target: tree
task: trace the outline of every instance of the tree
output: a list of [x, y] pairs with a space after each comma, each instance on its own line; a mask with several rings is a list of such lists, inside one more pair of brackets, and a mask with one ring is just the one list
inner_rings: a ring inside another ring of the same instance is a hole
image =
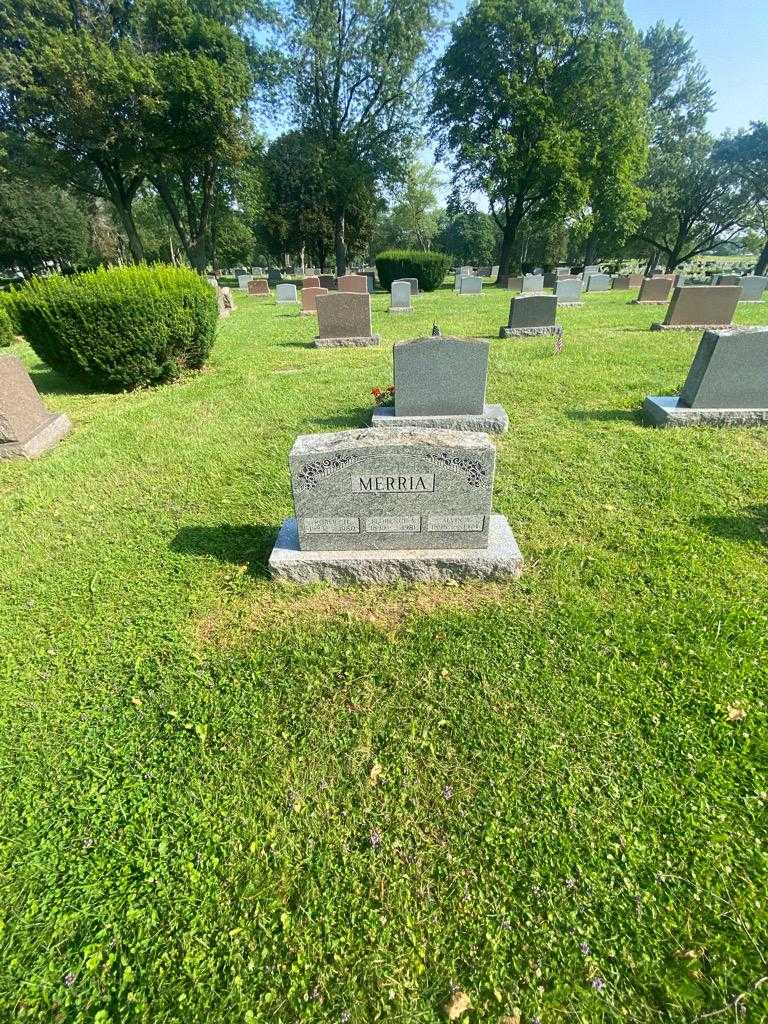
[[458, 214], [445, 211], [441, 216], [440, 230], [435, 239], [436, 248], [451, 255], [457, 264], [491, 263], [495, 261], [499, 245], [499, 232], [495, 222], [490, 215], [478, 210], [472, 204], [467, 204]]
[[377, 187], [401, 179], [407, 162], [423, 97], [428, 47], [436, 28], [440, 0], [290, 0], [286, 46], [291, 72], [294, 121], [321, 153], [332, 213], [337, 273], [345, 273], [347, 264], [346, 220], [351, 196], [360, 197], [362, 192], [374, 193]]
[[434, 167], [415, 160], [408, 166], [402, 183], [394, 189], [395, 200], [390, 213], [391, 232], [397, 236], [392, 243], [404, 248], [428, 250], [432, 241], [438, 230], [438, 206], [437, 191], [442, 183]]
[[[585, 207], [605, 154], [611, 149], [615, 163], [626, 150], [633, 154], [644, 135], [645, 62], [634, 31], [619, 0], [477, 0], [453, 28], [451, 43], [437, 66], [432, 114], [443, 150], [452, 154], [454, 186], [463, 191], [481, 190], [488, 196], [491, 212], [502, 233], [499, 274], [506, 277], [514, 257], [517, 232], [526, 218], [551, 223]], [[624, 159], [627, 173], [638, 166], [637, 155]]]
[[731, 173], [736, 176], [747, 199], [749, 208], [745, 226], [758, 229], [761, 233], [763, 242], [755, 269], [756, 275], [762, 275], [768, 268], [768, 122], [752, 122], [749, 129], [732, 136], [726, 136], [716, 144], [714, 155], [715, 162], [726, 173]]
[[28, 182], [4, 181], [0, 185], [0, 265], [7, 266], [19, 265], [29, 276], [48, 261], [72, 265], [84, 260], [88, 253], [89, 234], [87, 216], [69, 195], [56, 188], [32, 187]]

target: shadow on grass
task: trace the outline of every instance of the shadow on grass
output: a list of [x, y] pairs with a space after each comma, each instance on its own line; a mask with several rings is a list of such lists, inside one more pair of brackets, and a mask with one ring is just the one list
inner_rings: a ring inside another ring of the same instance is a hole
[[70, 377], [43, 364], [29, 370], [30, 377], [38, 392], [42, 395], [50, 395], [65, 394], [70, 396], [77, 395], [88, 395], [98, 393], [98, 389], [90, 387], [80, 379], [74, 377]]
[[743, 514], [731, 516], [707, 516], [698, 518], [698, 523], [715, 535], [725, 539], [743, 542], [756, 542], [768, 545], [768, 505], [757, 505], [745, 509]]
[[633, 422], [639, 425], [645, 425], [646, 421], [641, 408], [633, 410], [617, 409], [591, 410], [573, 409], [565, 411], [568, 418], [577, 421], [616, 422]]
[[193, 526], [181, 528], [169, 546], [173, 552], [187, 555], [210, 556], [221, 562], [247, 566], [249, 575], [255, 578], [268, 578], [267, 563], [278, 532], [273, 527], [249, 525], [236, 525], [222, 523], [214, 526]]
[[370, 421], [373, 410], [373, 405], [365, 407], [359, 407], [340, 412], [330, 417], [312, 419], [311, 424], [316, 427], [347, 429], [366, 428], [370, 426]]

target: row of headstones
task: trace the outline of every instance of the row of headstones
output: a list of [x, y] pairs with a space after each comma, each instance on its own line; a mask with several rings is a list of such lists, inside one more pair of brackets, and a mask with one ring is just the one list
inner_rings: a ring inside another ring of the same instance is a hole
[[[323, 287], [329, 290], [356, 291], [361, 289], [373, 294], [375, 287], [375, 276], [373, 272], [367, 272], [363, 274], [350, 274], [337, 277], [332, 275], [306, 275], [304, 279], [304, 287], [308, 286], [307, 282], [318, 282], [313, 286]], [[258, 295], [269, 295], [272, 287], [278, 288], [282, 283], [282, 277], [278, 271], [266, 277], [256, 277], [250, 274], [238, 275], [238, 287], [242, 291]], [[285, 283], [285, 286], [295, 288], [294, 284]]]

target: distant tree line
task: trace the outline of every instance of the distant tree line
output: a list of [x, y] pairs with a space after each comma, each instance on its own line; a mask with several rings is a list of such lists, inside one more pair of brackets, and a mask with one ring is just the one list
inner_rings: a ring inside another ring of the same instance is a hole
[[[633, 27], [620, 0], [475, 0], [454, 24], [437, 58], [442, 6], [438, 0], [114, 0], [108, 5], [92, 0], [11, 4], [0, 22], [0, 263], [30, 272], [49, 262], [61, 267], [107, 262], [184, 261], [196, 269], [295, 258], [340, 271], [390, 246], [447, 250], [457, 262], [499, 263], [501, 276], [532, 263], [637, 259], [668, 270], [718, 246], [736, 244], [755, 250], [758, 273], [768, 267], [768, 122], [753, 123], [735, 135], [715, 140], [705, 128], [714, 101], [709, 79], [683, 26], [658, 23], [642, 34]], [[285, 129], [269, 142], [256, 126], [265, 123]], [[440, 173], [426, 161], [427, 143], [433, 143]]]

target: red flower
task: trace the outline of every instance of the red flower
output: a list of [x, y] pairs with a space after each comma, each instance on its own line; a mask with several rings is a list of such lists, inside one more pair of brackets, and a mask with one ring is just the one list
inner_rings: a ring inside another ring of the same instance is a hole
[[371, 393], [375, 397], [380, 397], [382, 393], [380, 388], [376, 387], [374, 388], [373, 388]]

